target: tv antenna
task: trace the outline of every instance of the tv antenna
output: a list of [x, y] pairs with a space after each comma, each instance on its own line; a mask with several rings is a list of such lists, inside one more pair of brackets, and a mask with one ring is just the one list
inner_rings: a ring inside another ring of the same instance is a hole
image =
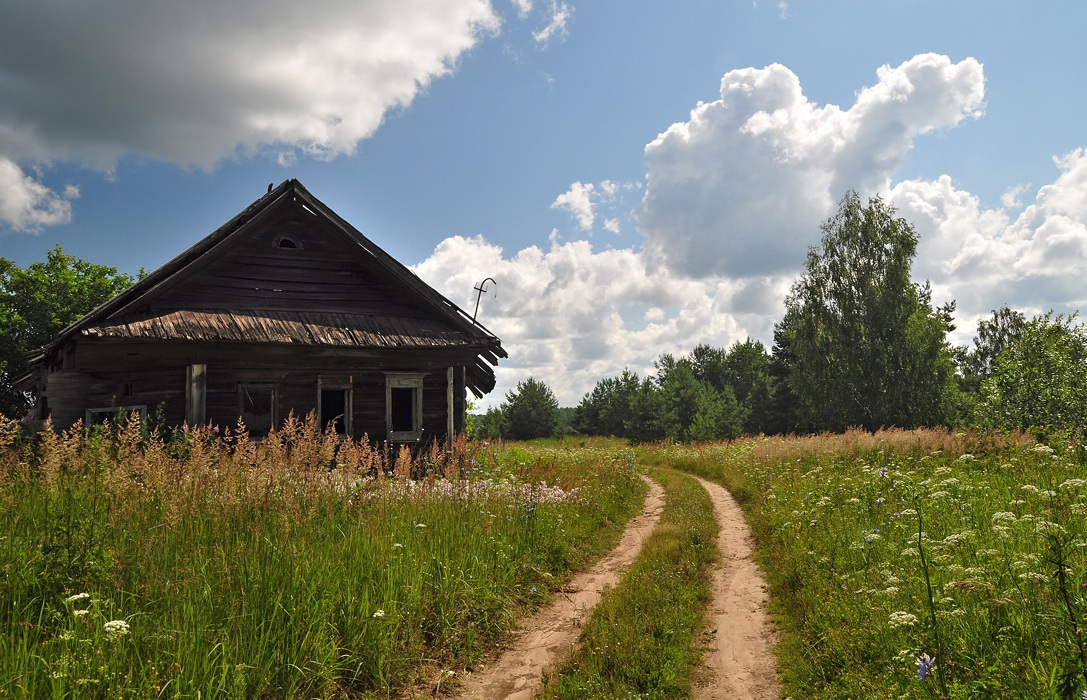
[[477, 315], [480, 301], [482, 294], [487, 291], [486, 284], [488, 281], [495, 285], [497, 285], [496, 281], [492, 278], [488, 277], [483, 280], [479, 285], [473, 288], [477, 291], [477, 298], [474, 312], [472, 318], [474, 324]]

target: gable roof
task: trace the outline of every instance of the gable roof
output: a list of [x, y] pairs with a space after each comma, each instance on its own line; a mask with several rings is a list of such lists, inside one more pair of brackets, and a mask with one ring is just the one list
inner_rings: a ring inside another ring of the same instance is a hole
[[[498, 338], [358, 231], [305, 189], [296, 179], [290, 179], [280, 184], [202, 240], [60, 332], [56, 339], [29, 358], [32, 367], [46, 359], [64, 342], [76, 336], [142, 339], [273, 343], [350, 347], [393, 348], [443, 347], [470, 350], [478, 355], [474, 366], [468, 368], [467, 385], [478, 397], [494, 388], [495, 378], [491, 366], [507, 355]], [[197, 279], [205, 279], [214, 266], [270, 220], [301, 211], [312, 215], [306, 226], [318, 227], [368, 272], [381, 279], [386, 299], [399, 299], [398, 309], [411, 308], [411, 313], [392, 313], [373, 308], [354, 308], [350, 302], [338, 308], [315, 308], [317, 304], [279, 308], [256, 292], [257, 300], [226, 297], [203, 307], [193, 300], [179, 304], [176, 297]]]

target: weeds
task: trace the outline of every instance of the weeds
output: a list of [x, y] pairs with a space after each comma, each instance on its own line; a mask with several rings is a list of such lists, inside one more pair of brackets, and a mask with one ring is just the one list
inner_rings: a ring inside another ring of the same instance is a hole
[[478, 443], [413, 453], [320, 433], [314, 420], [293, 420], [261, 442], [250, 441], [243, 427], [224, 436], [199, 427], [159, 436], [132, 419], [118, 429], [48, 431], [31, 442], [0, 426], [0, 697], [53, 698], [117, 697], [332, 698], [385, 697], [442, 669], [468, 666], [504, 633], [520, 609], [540, 603], [574, 569], [608, 548], [638, 506], [644, 488], [629, 469], [618, 469], [622, 451], [609, 446], [581, 451], [575, 458], [560, 448], [511, 447]]
[[758, 543], [758, 556], [771, 586], [771, 608], [782, 629], [779, 659], [787, 696], [814, 698], [1054, 698], [1080, 698], [1085, 690], [1084, 592], [1087, 588], [1087, 454], [1080, 444], [1064, 442], [1041, 446], [1021, 436], [931, 431], [896, 431], [789, 439], [763, 438], [697, 446], [662, 446], [645, 451], [647, 458], [678, 465], [725, 484], [741, 501]]

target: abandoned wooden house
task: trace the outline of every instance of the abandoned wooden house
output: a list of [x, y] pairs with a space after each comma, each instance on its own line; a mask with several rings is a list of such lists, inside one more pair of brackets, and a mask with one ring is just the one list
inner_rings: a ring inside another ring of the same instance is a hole
[[167, 425], [234, 425], [240, 416], [252, 435], [261, 436], [292, 412], [301, 418], [315, 411], [323, 427], [351, 436], [398, 442], [449, 440], [465, 429], [467, 390], [480, 397], [496, 385], [493, 367], [505, 354], [499, 339], [334, 213], [295, 180], [288, 180], [270, 191], [213, 233], [61, 332], [58, 337], [30, 358], [31, 369], [19, 383], [37, 396], [37, 415], [64, 429], [81, 419], [90, 423], [120, 411], [163, 415]]

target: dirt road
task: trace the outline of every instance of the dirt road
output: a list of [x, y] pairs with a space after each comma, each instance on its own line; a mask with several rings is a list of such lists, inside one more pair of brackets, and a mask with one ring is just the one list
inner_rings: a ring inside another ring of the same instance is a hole
[[705, 700], [775, 700], [781, 696], [772, 653], [773, 637], [767, 614], [767, 600], [766, 585], [753, 558], [754, 542], [738, 505], [726, 489], [716, 484], [698, 479], [711, 496], [720, 528], [718, 542], [721, 560], [713, 575], [714, 599], [709, 613], [710, 629], [715, 631], [713, 644], [704, 661], [712, 672], [711, 683], [696, 689], [696, 697]]
[[618, 545], [591, 569], [574, 577], [558, 595], [554, 603], [525, 621], [509, 647], [496, 662], [465, 677], [463, 691], [458, 697], [464, 700], [529, 700], [540, 690], [543, 672], [567, 655], [577, 640], [582, 624], [602, 597], [605, 588], [614, 586], [640, 553], [643, 544], [659, 521], [665, 500], [664, 491], [659, 485], [647, 479], [650, 489], [641, 513], [629, 523]]
[[[768, 619], [766, 586], [753, 559], [754, 543], [740, 509], [727, 490], [718, 485], [699, 479], [711, 497], [720, 529], [718, 543], [722, 558], [712, 577], [714, 596], [707, 619], [714, 636], [704, 662], [711, 672], [708, 683], [696, 688], [695, 696], [701, 700], [776, 700], [781, 697], [772, 655], [773, 635]], [[644, 541], [659, 521], [665, 498], [662, 487], [647, 479], [651, 489], [641, 513], [631, 521], [618, 545], [593, 568], [574, 577], [553, 604], [526, 620], [508, 648], [494, 663], [467, 676], [458, 700], [529, 700], [541, 689], [543, 673], [563, 659], [576, 643], [582, 624], [607, 588], [614, 585], [639, 554]]]

